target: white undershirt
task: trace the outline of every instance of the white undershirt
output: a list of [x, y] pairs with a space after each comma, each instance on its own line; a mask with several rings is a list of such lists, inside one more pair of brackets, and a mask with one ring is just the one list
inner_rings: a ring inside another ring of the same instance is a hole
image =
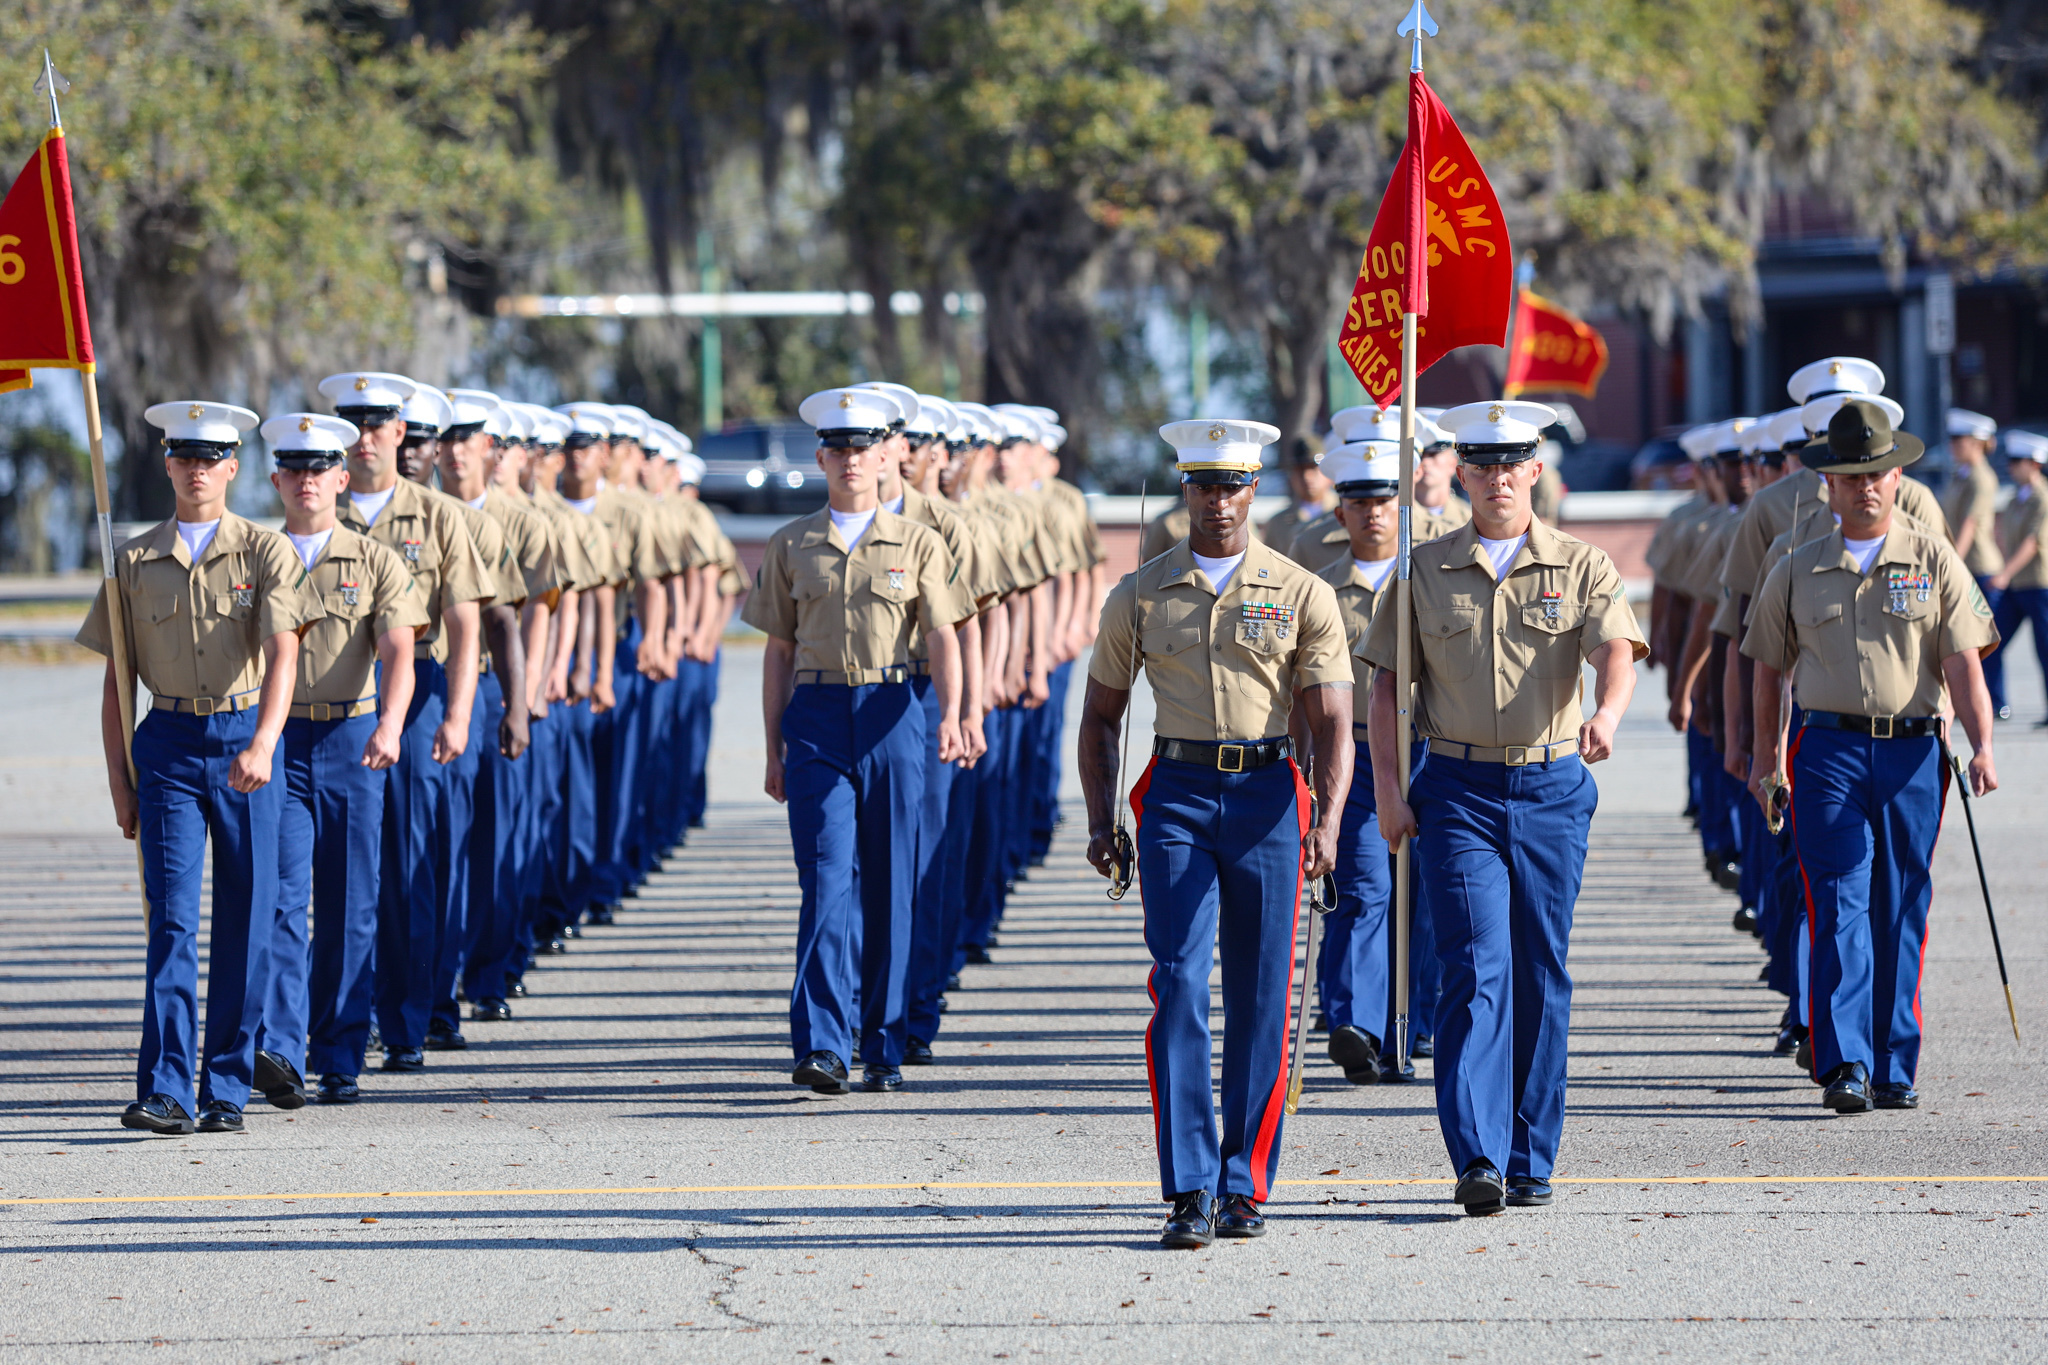
[[883, 503], [884, 508], [897, 515], [902, 515], [905, 499], [900, 493], [895, 499]]
[[1385, 559], [1368, 561], [1354, 558], [1354, 565], [1359, 572], [1364, 575], [1375, 592], [1383, 589], [1395, 566], [1396, 558], [1390, 557]]
[[181, 521], [177, 523], [178, 533], [187, 548], [189, 557], [194, 564], [198, 563], [220, 527], [221, 521], [217, 518], [208, 522], [188, 523]]
[[480, 495], [473, 500], [465, 500], [468, 505], [476, 510], [482, 510], [486, 500], [486, 495]]
[[1435, 507], [1431, 507], [1417, 503], [1417, 508], [1430, 516], [1435, 517], [1443, 515], [1447, 508], [1447, 504]]
[[865, 534], [875, 517], [877, 509], [871, 509], [865, 512], [842, 513], [828, 508], [831, 521], [838, 530], [848, 550], [853, 550]]
[[1855, 559], [1861, 573], [1868, 574], [1876, 557], [1887, 538], [1881, 535], [1874, 538], [1863, 540], [1844, 538], [1844, 545]]
[[1527, 541], [1528, 537], [1526, 532], [1511, 540], [1494, 540], [1480, 536], [1477, 541], [1484, 549], [1492, 564], [1496, 581], [1503, 580], [1515, 558]]
[[594, 494], [592, 497], [583, 499], [563, 499], [566, 503], [580, 514], [589, 515], [593, 512], [596, 500]]
[[285, 531], [287, 538], [293, 545], [306, 569], [310, 570], [325, 551], [333, 533], [333, 527], [307, 536], [303, 536]]
[[362, 515], [366, 524], [372, 526], [395, 494], [397, 484], [393, 483], [392, 487], [380, 492], [351, 492], [351, 499], [356, 511]]
[[1226, 591], [1229, 582], [1245, 557], [1245, 551], [1233, 556], [1212, 558], [1197, 554], [1192, 555], [1195, 565], [1206, 574], [1219, 597]]

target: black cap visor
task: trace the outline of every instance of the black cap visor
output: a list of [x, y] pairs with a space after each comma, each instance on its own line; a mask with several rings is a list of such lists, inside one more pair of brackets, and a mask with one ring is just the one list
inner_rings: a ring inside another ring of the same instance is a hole
[[1183, 470], [1181, 477], [1183, 484], [1238, 487], [1249, 486], [1257, 481], [1258, 475], [1257, 471], [1247, 471], [1222, 469]]
[[439, 434], [441, 439], [452, 441], [462, 440], [481, 432], [485, 424], [481, 422], [450, 425]]
[[1478, 466], [1491, 466], [1517, 464], [1533, 458], [1541, 442], [1523, 443], [1499, 443], [1457, 444], [1455, 448], [1462, 462]]
[[337, 415], [361, 427], [379, 426], [400, 418], [402, 410], [395, 406], [377, 406], [337, 405], [335, 410]]
[[235, 456], [240, 443], [207, 441], [185, 438], [165, 438], [162, 443], [168, 455], [187, 459], [218, 460]]
[[1335, 485], [1335, 491], [1340, 499], [1380, 499], [1397, 497], [1399, 492], [1398, 480], [1360, 480]]
[[820, 448], [860, 450], [866, 449], [884, 440], [890, 434], [885, 430], [862, 428], [824, 429], [816, 432]]
[[562, 444], [565, 449], [572, 451], [582, 449], [606, 441], [605, 437], [593, 433], [572, 431], [565, 438]]
[[320, 471], [340, 467], [344, 462], [343, 452], [328, 450], [280, 450], [272, 452], [274, 461], [279, 468], [309, 471]]

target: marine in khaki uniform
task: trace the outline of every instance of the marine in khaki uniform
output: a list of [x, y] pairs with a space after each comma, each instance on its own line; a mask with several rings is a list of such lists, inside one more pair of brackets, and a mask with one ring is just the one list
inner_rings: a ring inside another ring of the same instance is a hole
[[[125, 836], [140, 840], [148, 926], [143, 1024], [137, 1063], [136, 1101], [123, 1114], [122, 1126], [167, 1136], [206, 1132], [239, 1132], [254, 1075], [260, 987], [278, 895], [278, 830], [285, 794], [273, 761], [296, 679], [300, 629], [321, 616], [320, 602], [303, 589], [304, 570], [286, 541], [225, 509], [242, 434], [256, 425], [255, 413], [218, 402], [174, 402], [149, 407], [144, 417], [164, 432], [165, 468], [176, 501], [176, 516], [119, 547], [114, 566], [117, 594], [104, 587], [76, 638], [81, 646], [109, 657], [102, 708], [102, 735], [116, 820]], [[152, 703], [132, 738], [136, 785], [130, 786], [118, 689], [133, 686], [112, 669], [112, 610], [118, 610], [130, 660]], [[197, 995], [200, 892], [210, 843], [212, 884], [205, 1033], [199, 1031]]]
[[[1174, 448], [1193, 527], [1190, 538], [1121, 580], [1105, 602], [1080, 729], [1079, 757], [1090, 828], [1089, 860], [1105, 876], [1115, 875], [1119, 733], [1141, 667], [1156, 700], [1153, 758], [1131, 789], [1154, 1013], [1145, 1035], [1163, 1199], [1172, 1201], [1161, 1244], [1182, 1249], [1264, 1234], [1263, 1214], [1282, 1151], [1292, 967], [1302, 881], [1326, 875], [1334, 865], [1350, 775], [1353, 671], [1331, 586], [1248, 536], [1263, 447], [1278, 438], [1278, 429], [1259, 422], [1199, 419], [1168, 423], [1160, 434]], [[1219, 1142], [1212, 1071], [1210, 974], [1220, 951], [1226, 1037], [1221, 1070], [1223, 1128]], [[1289, 735], [1290, 714], [1298, 709], [1315, 747], [1315, 811]]]
[[[1755, 598], [1742, 650], [1756, 661], [1754, 788], [1762, 802], [1774, 801], [1789, 775], [1791, 825], [1811, 920], [1810, 1015], [1813, 1076], [1823, 1087], [1822, 1104], [1840, 1113], [1915, 1107], [1920, 1038], [1919, 981], [1931, 887], [1929, 870], [1948, 775], [1944, 715], [1952, 705], [1975, 749], [1967, 777], [1979, 797], [1998, 785], [1991, 750], [1991, 707], [1979, 660], [1998, 646], [1990, 610], [1944, 536], [1898, 523], [1893, 511], [1902, 468], [1922, 453], [1918, 439], [1893, 431], [1888, 411], [1870, 397], [1853, 397], [1839, 406], [1807, 464], [1826, 476], [1828, 505], [1840, 527], [1798, 545], [1774, 567]], [[1800, 712], [1787, 757], [1781, 754], [1781, 681], [1790, 674]]]
[[[2048, 461], [2048, 439], [2031, 432], [2013, 430], [2006, 433], [2008, 468], [2014, 488], [2013, 500], [1996, 524], [2002, 566], [1988, 578], [1990, 594], [1995, 595], [1994, 616], [2002, 639], [2009, 643], [2025, 623], [2030, 629], [2036, 654], [2048, 673], [2048, 479], [2042, 472]], [[2005, 681], [2003, 659], [1994, 653], [1985, 663], [1985, 674], [1996, 715], [2010, 719], [2011, 711]]]
[[789, 523], [772, 537], [742, 617], [770, 637], [762, 669], [767, 793], [787, 807], [802, 896], [791, 1012], [795, 1083], [825, 1094], [846, 1093], [856, 1026], [867, 1091], [900, 1090], [906, 1038], [906, 992], [918, 823], [927, 755], [924, 713], [908, 680], [908, 646], [913, 633], [927, 642], [933, 688], [941, 697], [937, 762], [961, 759], [959, 650], [952, 628], [973, 613], [973, 604], [954, 582], [953, 562], [939, 534], [880, 508], [876, 487], [884, 440], [901, 409], [875, 390], [847, 388], [810, 395], [799, 411], [819, 432], [818, 464], [828, 479], [828, 508]]
[[640, 789], [639, 867], [648, 876], [686, 835], [682, 810], [684, 787], [695, 759], [689, 746], [691, 717], [704, 695], [705, 671], [688, 655], [689, 638], [697, 623], [709, 560], [693, 529], [698, 505], [679, 496], [682, 436], [644, 413], [641, 443], [646, 456], [640, 476], [659, 552], [670, 572], [664, 581], [666, 620], [660, 656], [662, 675], [650, 688], [648, 723], [644, 729]]
[[[1556, 416], [1544, 405], [1506, 400], [1448, 409], [1437, 421], [1453, 435], [1475, 522], [1412, 552], [1410, 621], [1415, 643], [1415, 726], [1430, 748], [1405, 802], [1397, 789], [1395, 680], [1397, 612], [1376, 613], [1363, 656], [1376, 667], [1369, 721], [1381, 829], [1390, 842], [1414, 836], [1416, 874], [1426, 887], [1442, 982], [1437, 1008], [1434, 1068], [1439, 1121], [1458, 1181], [1453, 1197], [1470, 1214], [1496, 1213], [1506, 1204], [1546, 1206], [1564, 1118], [1566, 1049], [1571, 985], [1565, 955], [1598, 791], [1585, 765], [1610, 757], [1616, 728], [1633, 691], [1635, 660], [1648, 653], [1617, 571], [1604, 552], [1534, 520], [1529, 505], [1541, 432]], [[1594, 667], [1594, 715], [1581, 713], [1581, 668]]]
[[279, 889], [258, 1034], [257, 1086], [275, 1106], [295, 1109], [306, 1101], [300, 1066], [319, 1077], [318, 1100], [329, 1104], [355, 1103], [371, 1025], [386, 773], [397, 761], [414, 687], [412, 653], [416, 631], [428, 623], [424, 602], [404, 562], [390, 550], [337, 523], [336, 506], [349, 484], [345, 455], [361, 436], [357, 427], [336, 417], [287, 412], [265, 422], [261, 430], [278, 468], [270, 477], [284, 507], [284, 535], [306, 571], [305, 590], [320, 600], [326, 614], [302, 632], [296, 683], [281, 748], [285, 800], [279, 831]]
[[720, 688], [721, 643], [738, 599], [745, 594], [747, 582], [734, 544], [698, 496], [706, 465], [691, 450], [685, 436], [677, 462], [679, 483], [677, 493], [689, 515], [692, 536], [702, 560], [697, 616], [684, 649], [683, 670], [696, 673], [698, 698], [689, 715], [688, 773], [685, 779], [682, 816], [685, 828], [702, 828], [707, 804], [706, 771], [710, 752], [712, 719]]
[[1321, 440], [1307, 435], [1298, 435], [1289, 443], [1283, 463], [1289, 505], [1267, 518], [1258, 530], [1264, 543], [1277, 552], [1293, 558], [1292, 547], [1297, 536], [1316, 523], [1326, 523], [1337, 507], [1329, 480], [1320, 468], [1323, 452]]
[[[2003, 568], [2003, 555], [1997, 541], [1997, 504], [2000, 482], [1989, 457], [1999, 429], [1994, 419], [1962, 409], [1950, 409], [1946, 421], [1951, 468], [1939, 500], [1951, 541], [1981, 589]], [[1995, 611], [1997, 601], [1987, 592]]]
[[1151, 561], [1188, 537], [1191, 521], [1185, 503], [1174, 502], [1164, 511], [1152, 519], [1144, 529], [1138, 556], [1140, 564]]
[[411, 573], [429, 619], [414, 644], [414, 691], [401, 740], [399, 759], [386, 773], [375, 994], [376, 1026], [385, 1050], [383, 1070], [420, 1071], [434, 1008], [433, 986], [450, 912], [449, 883], [466, 842], [467, 822], [449, 813], [453, 766], [470, 747], [480, 645], [480, 606], [496, 596], [498, 581], [471, 541], [462, 505], [399, 475], [398, 454], [409, 433], [405, 408], [424, 387], [402, 376], [353, 371], [328, 377], [319, 386], [341, 417], [357, 425], [361, 434], [349, 453], [350, 497], [339, 513], [340, 524], [399, 555]]
[[[1468, 506], [1450, 492], [1451, 473], [1457, 464], [1447, 435], [1418, 413], [1416, 424], [1416, 498], [1410, 543], [1421, 544], [1447, 534], [1470, 519]], [[1349, 558], [1349, 532], [1332, 511], [1303, 527], [1293, 539], [1289, 557], [1315, 572]], [[1333, 437], [1346, 442], [1371, 441], [1399, 446], [1399, 409], [1364, 406], [1344, 409], [1332, 415]]]

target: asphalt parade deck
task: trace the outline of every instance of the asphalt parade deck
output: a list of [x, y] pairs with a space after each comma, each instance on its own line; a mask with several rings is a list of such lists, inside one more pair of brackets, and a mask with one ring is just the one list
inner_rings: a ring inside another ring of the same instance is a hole
[[109, 833], [96, 733], [97, 673], [74, 665], [1, 669], [0, 812], [0, 1349], [56, 1359], [611, 1360], [629, 1352], [757, 1361], [1286, 1359], [2041, 1359], [2048, 1351], [2041, 1283], [2048, 1200], [2040, 1041], [2048, 1036], [2048, 932], [2041, 923], [2048, 760], [2038, 673], [2015, 658], [2020, 719], [1998, 731], [2004, 790], [1979, 809], [2026, 1045], [2013, 1044], [1955, 799], [1937, 858], [1920, 1111], [1835, 1118], [1769, 1041], [1782, 1003], [1756, 980], [1762, 953], [1728, 928], [1735, 901], [1707, 883], [1680, 806], [1683, 751], [1661, 721], [1661, 678], [1648, 678], [1610, 764], [1575, 932], [1570, 1114], [1556, 1206], [1470, 1221], [1452, 1206], [1429, 1085], [1355, 1089], [1315, 1050], [1263, 1240], [1163, 1253], [1141, 1035], [1148, 1012], [1136, 898], [1113, 907], [1083, 862], [1078, 798], [1048, 864], [1018, 889], [992, 966], [968, 968], [930, 1067], [899, 1094], [817, 1099], [788, 1085], [787, 1002], [796, 895], [785, 824], [759, 790], [758, 651], [739, 647], [727, 656], [708, 824], [624, 912], [536, 969], [513, 1022], [467, 1025], [470, 1051], [433, 1055], [423, 1075], [366, 1075], [360, 1106], [251, 1111], [246, 1135], [149, 1140], [115, 1126], [131, 1089], [143, 950], [131, 849]]

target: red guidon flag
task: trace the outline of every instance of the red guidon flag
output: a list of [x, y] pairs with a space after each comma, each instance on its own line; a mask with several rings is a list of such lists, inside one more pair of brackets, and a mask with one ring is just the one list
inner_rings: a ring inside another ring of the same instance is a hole
[[1375, 405], [1388, 406], [1401, 388], [1402, 313], [1418, 314], [1417, 375], [1454, 348], [1475, 344], [1500, 345], [1506, 335], [1512, 286], [1512, 250], [1497, 197], [1459, 128], [1418, 71], [1410, 75], [1408, 138], [1378, 212], [1338, 341], [1342, 352]]
[[91, 372], [94, 363], [86, 311], [65, 145], [61, 129], [51, 128], [0, 204], [0, 392], [28, 388], [33, 368], [65, 368]]
[[1609, 350], [1600, 332], [1562, 307], [1525, 289], [1518, 292], [1516, 316], [1510, 343], [1504, 395], [1512, 399], [1526, 392], [1567, 393], [1592, 400], [1609, 359]]

